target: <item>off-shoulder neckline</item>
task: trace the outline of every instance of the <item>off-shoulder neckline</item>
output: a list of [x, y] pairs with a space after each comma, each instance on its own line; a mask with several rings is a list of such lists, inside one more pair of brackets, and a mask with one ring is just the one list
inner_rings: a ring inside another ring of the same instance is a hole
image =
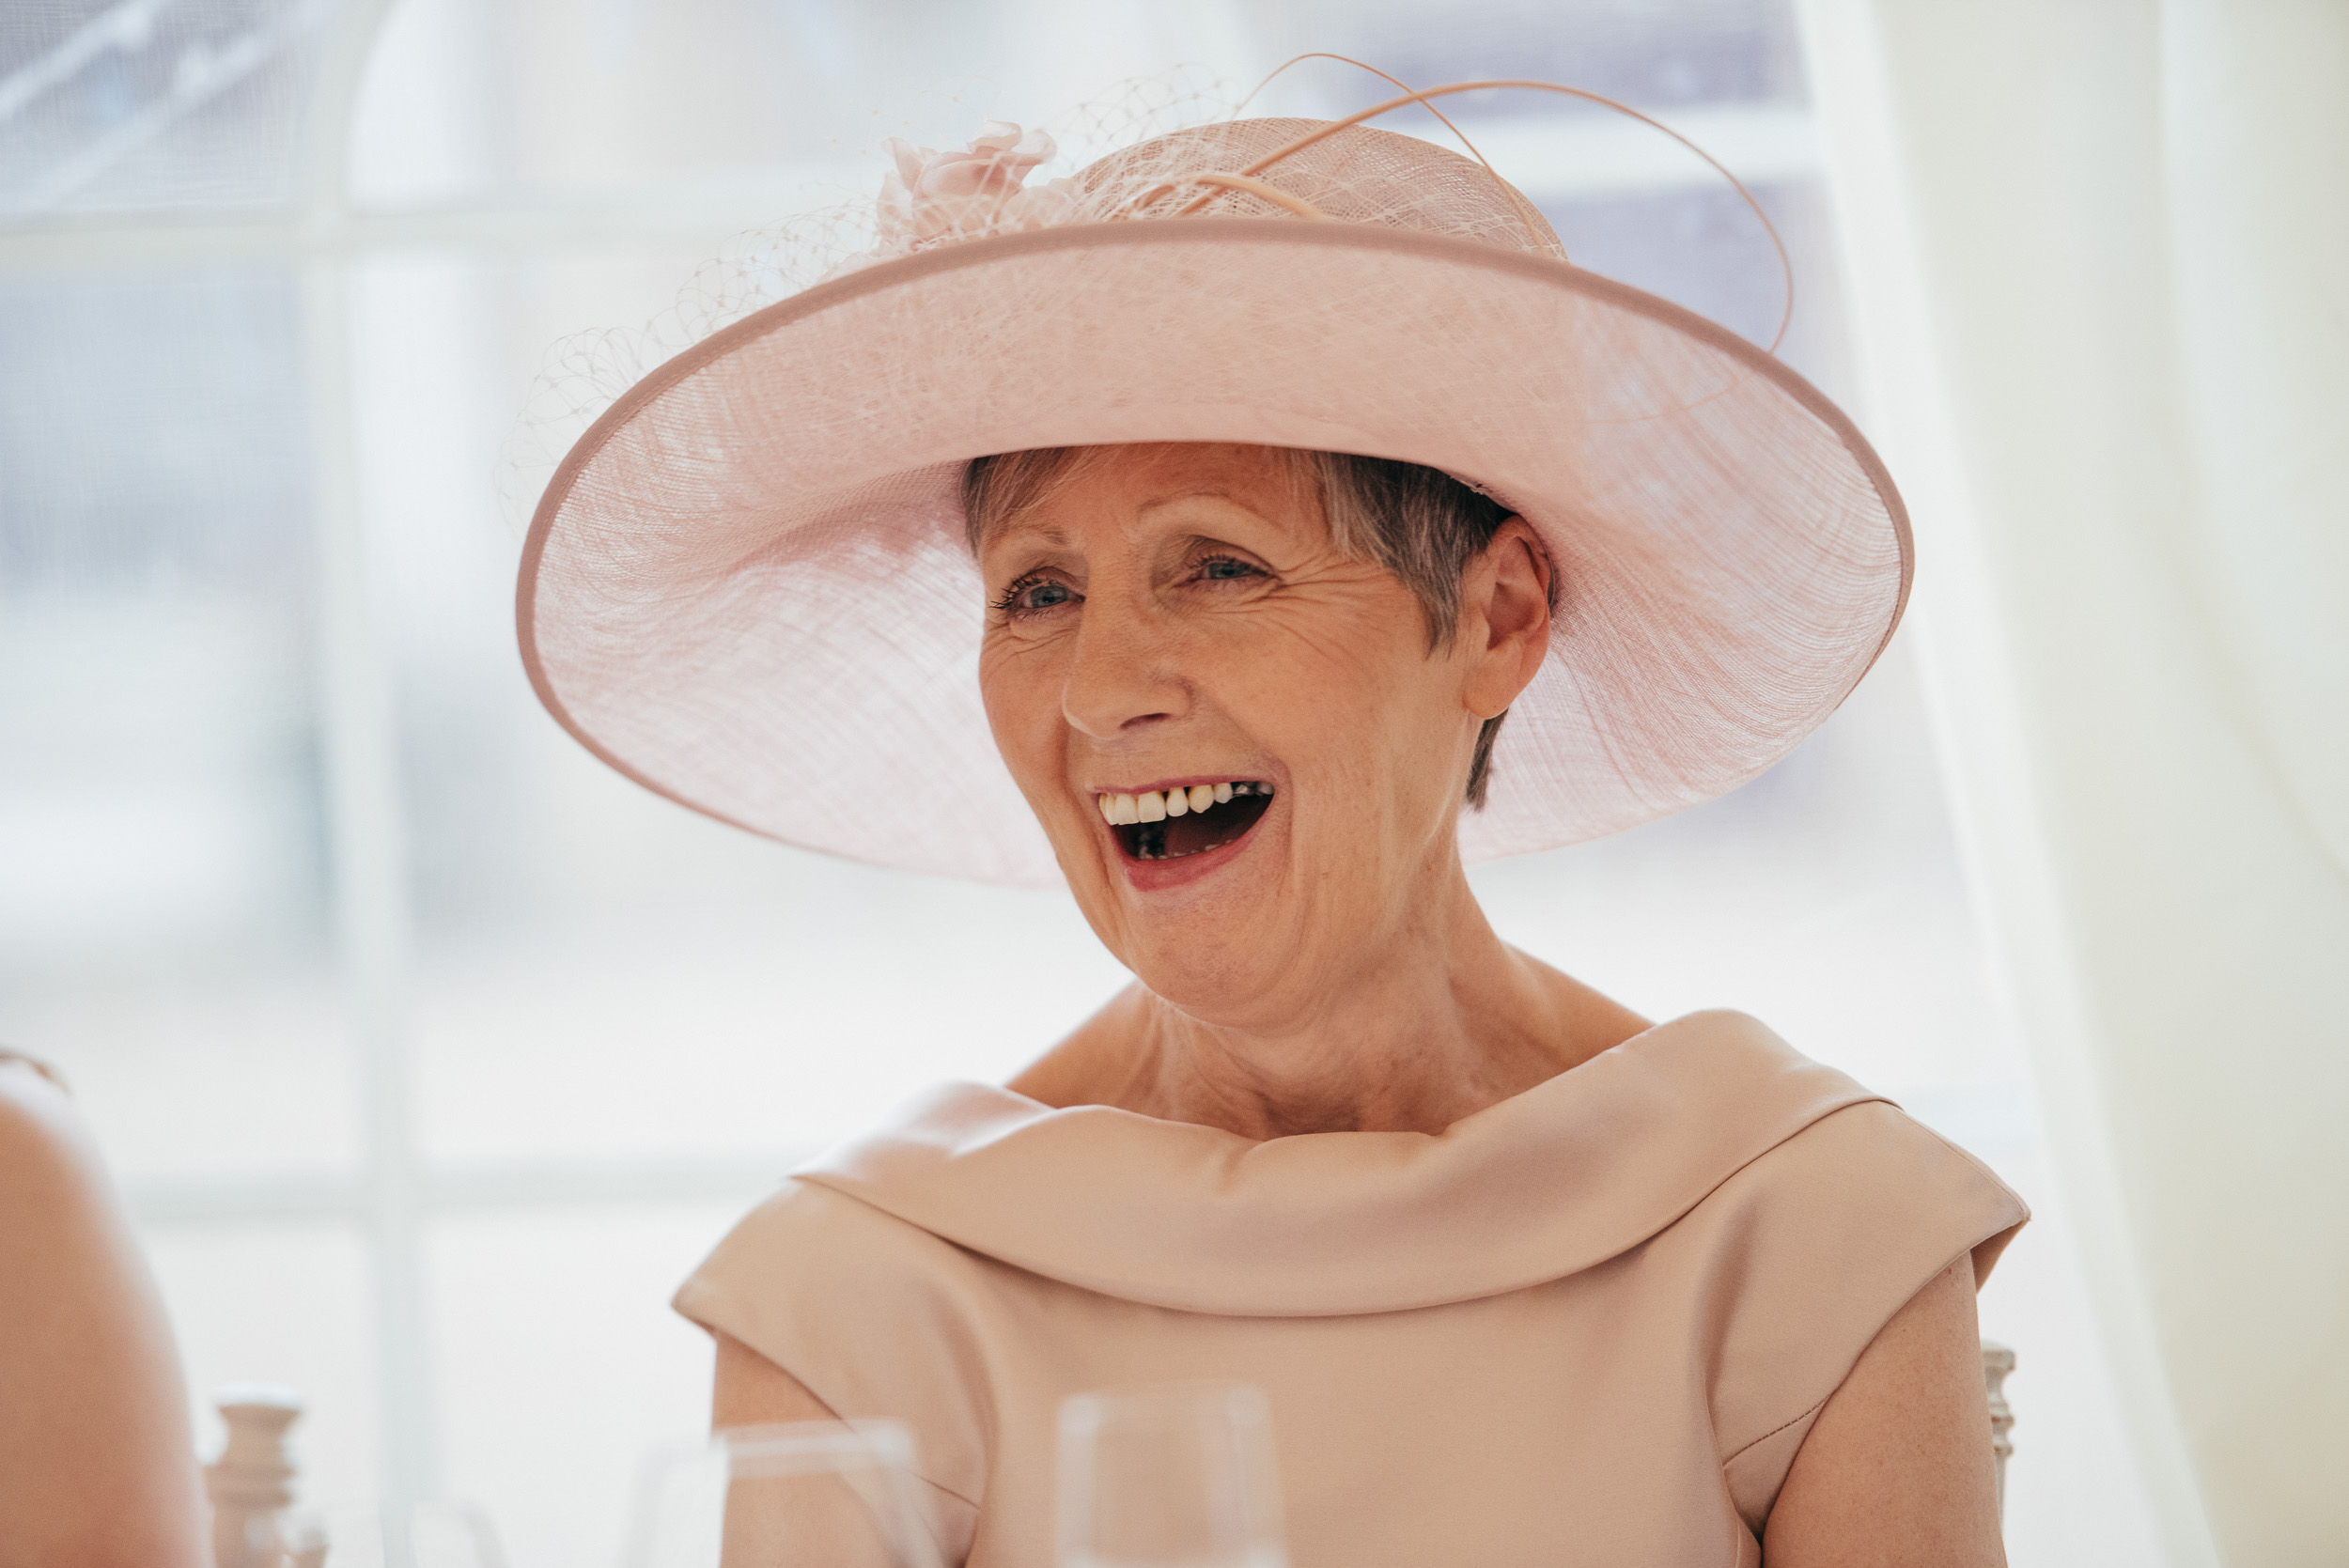
[[960, 1246], [1047, 1278], [1151, 1305], [1236, 1315], [1325, 1315], [1402, 1310], [1494, 1295], [1573, 1274], [1626, 1251], [1671, 1223], [1739, 1169], [1826, 1115], [1880, 1096], [1796, 1051], [1753, 1017], [1718, 1010], [1669, 1020], [1439, 1132], [1314, 1132], [1257, 1141], [1225, 1130], [1095, 1105], [1056, 1109], [998, 1085], [944, 1084], [794, 1173], [798, 1180], [851, 1197]]

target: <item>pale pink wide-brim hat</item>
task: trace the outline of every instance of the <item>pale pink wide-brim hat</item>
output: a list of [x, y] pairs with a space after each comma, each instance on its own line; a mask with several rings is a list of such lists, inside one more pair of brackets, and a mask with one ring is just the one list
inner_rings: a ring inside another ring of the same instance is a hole
[[865, 862], [1018, 885], [1058, 880], [1048, 842], [995, 753], [975, 679], [985, 594], [966, 544], [958, 482], [970, 458], [1019, 448], [1165, 441], [1252, 442], [1376, 456], [1438, 467], [1501, 498], [1540, 531], [1561, 591], [1550, 655], [1499, 737], [1487, 807], [1462, 814], [1462, 851], [1474, 860], [1583, 842], [1719, 796], [1765, 770], [1831, 713], [1877, 658], [1903, 611], [1912, 563], [1903, 507], [1877, 457], [1836, 406], [1766, 352], [1678, 306], [1574, 267], [1526, 202], [1480, 163], [1419, 140], [1355, 125], [1233, 181], [1315, 122], [1242, 119], [1161, 137], [1032, 191], [1008, 136], [945, 158], [905, 151], [882, 220], [896, 248], [721, 329], [638, 381], [570, 448], [536, 510], [520, 579], [519, 625], [526, 668], [547, 709], [599, 757], [660, 794], [757, 834]]

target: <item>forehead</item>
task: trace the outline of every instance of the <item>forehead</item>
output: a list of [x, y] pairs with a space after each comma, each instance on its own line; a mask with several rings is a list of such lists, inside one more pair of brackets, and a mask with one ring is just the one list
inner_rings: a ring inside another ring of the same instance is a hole
[[1106, 522], [1122, 528], [1199, 510], [1181, 504], [1204, 501], [1208, 510], [1232, 507], [1280, 527], [1316, 527], [1322, 522], [1319, 489], [1312, 454], [1285, 448], [1221, 443], [1154, 443], [1066, 449], [1027, 464], [1016, 490], [981, 520], [980, 547], [1040, 537], [1062, 543]]

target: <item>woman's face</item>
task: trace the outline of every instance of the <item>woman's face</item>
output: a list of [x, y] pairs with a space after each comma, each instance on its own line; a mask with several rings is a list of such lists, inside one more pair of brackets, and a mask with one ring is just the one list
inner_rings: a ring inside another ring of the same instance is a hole
[[1384, 937], [1405, 937], [1456, 875], [1455, 823], [1479, 723], [1506, 706], [1538, 665], [1547, 614], [1530, 646], [1494, 653], [1487, 614], [1496, 555], [1529, 551], [1530, 534], [1514, 520], [1464, 582], [1459, 643], [1430, 657], [1425, 619], [1412, 592], [1382, 567], [1339, 554], [1310, 487], [1264, 448], [1186, 444], [1117, 448], [981, 540], [980, 564], [991, 600], [979, 674], [992, 732], [1095, 931], [1159, 995], [1208, 1022], [1259, 1022], [1377, 958]]

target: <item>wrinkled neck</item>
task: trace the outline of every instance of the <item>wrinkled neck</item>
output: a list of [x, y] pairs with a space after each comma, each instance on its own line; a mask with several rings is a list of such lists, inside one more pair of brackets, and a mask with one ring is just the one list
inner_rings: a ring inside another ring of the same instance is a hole
[[1343, 968], [1309, 977], [1241, 1017], [1204, 1019], [1136, 984], [1012, 1085], [1049, 1105], [1106, 1104], [1166, 1120], [1213, 1126], [1255, 1140], [1328, 1131], [1440, 1131], [1466, 1116], [1517, 1094], [1648, 1027], [1645, 1020], [1499, 940], [1456, 868], [1448, 884], [1398, 929], [1349, 956]]

